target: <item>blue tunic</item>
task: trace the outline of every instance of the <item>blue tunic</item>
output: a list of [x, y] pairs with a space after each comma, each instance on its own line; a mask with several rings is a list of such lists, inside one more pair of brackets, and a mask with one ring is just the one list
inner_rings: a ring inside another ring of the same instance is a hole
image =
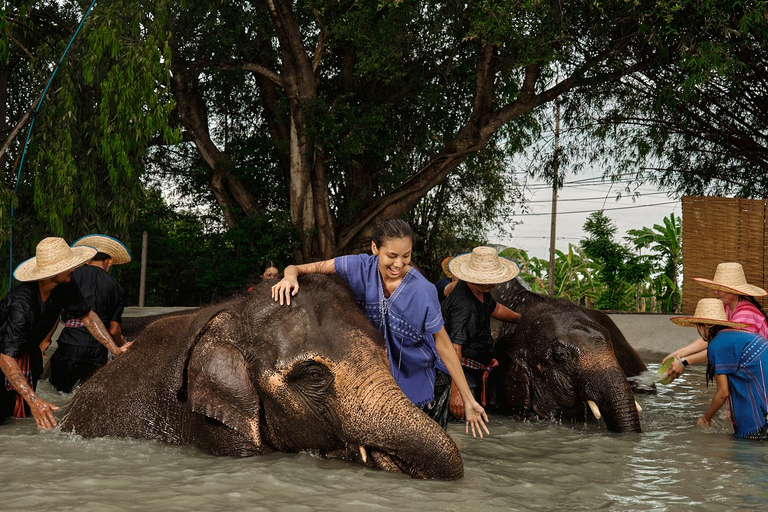
[[733, 423], [736, 437], [742, 437], [760, 435], [760, 429], [765, 430], [768, 410], [768, 398], [765, 391], [768, 386], [768, 340], [759, 335], [750, 332], [725, 330], [719, 333], [710, 341], [707, 350], [709, 363], [713, 366], [715, 375], [726, 375], [728, 379]]
[[348, 284], [356, 300], [371, 323], [376, 326], [385, 338], [391, 373], [406, 396], [418, 407], [433, 401], [434, 395], [435, 367], [437, 356], [433, 334], [439, 332], [444, 324], [435, 287], [413, 268], [408, 271], [397, 288], [389, 298], [385, 298], [381, 275], [378, 269], [379, 260], [377, 256], [361, 254], [334, 258], [335, 270]]

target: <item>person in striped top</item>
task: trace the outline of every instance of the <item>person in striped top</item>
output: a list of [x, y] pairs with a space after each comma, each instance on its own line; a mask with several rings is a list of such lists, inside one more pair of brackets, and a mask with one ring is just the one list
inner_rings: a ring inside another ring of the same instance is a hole
[[[758, 334], [764, 338], [768, 338], [768, 318], [760, 305], [755, 298], [768, 295], [766, 290], [747, 283], [742, 264], [734, 262], [727, 262], [718, 265], [713, 279], [694, 278], [694, 281], [714, 290], [715, 296], [723, 302], [727, 320], [746, 325], [745, 330]], [[707, 343], [700, 337], [689, 345], [669, 354], [662, 360], [662, 364], [670, 357], [676, 358], [667, 373], [673, 380], [681, 375], [688, 365], [707, 362]]]

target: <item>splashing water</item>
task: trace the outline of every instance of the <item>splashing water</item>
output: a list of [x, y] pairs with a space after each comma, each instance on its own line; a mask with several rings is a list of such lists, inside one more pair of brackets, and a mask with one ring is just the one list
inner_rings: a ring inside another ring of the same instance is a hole
[[635, 376], [629, 377], [626, 379], [632, 383], [635, 383], [637, 388], [641, 390], [650, 391], [654, 390], [654, 384], [659, 383], [666, 378], [665, 374], [659, 375], [656, 370], [649, 369]]

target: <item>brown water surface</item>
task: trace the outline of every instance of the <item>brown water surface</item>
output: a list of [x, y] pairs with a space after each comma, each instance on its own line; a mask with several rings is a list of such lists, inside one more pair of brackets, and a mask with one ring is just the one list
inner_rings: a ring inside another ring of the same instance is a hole
[[[32, 420], [14, 420], [0, 427], [0, 510], [78, 510], [109, 511], [132, 510], [195, 511], [234, 510], [421, 510], [628, 510], [651, 511], [678, 510], [760, 510], [768, 504], [768, 443], [738, 440], [729, 435], [732, 430], [725, 417], [718, 417], [712, 430], [699, 428], [695, 422], [707, 407], [714, 389], [705, 387], [703, 367], [692, 368], [670, 386], [659, 386], [658, 396], [637, 396], [644, 410], [641, 416], [643, 434], [615, 434], [607, 432], [603, 423], [524, 422], [493, 415], [492, 436], [479, 441], [464, 434], [462, 425], [454, 424], [449, 429], [464, 457], [465, 477], [457, 482], [423, 481], [339, 461], [322, 460], [307, 454], [280, 454], [242, 459], [210, 456], [190, 447], [172, 447], [153, 442], [121, 439], [87, 440], [58, 432], [38, 432]], [[41, 396], [63, 406], [71, 396], [56, 394], [45, 381], [40, 386]]]

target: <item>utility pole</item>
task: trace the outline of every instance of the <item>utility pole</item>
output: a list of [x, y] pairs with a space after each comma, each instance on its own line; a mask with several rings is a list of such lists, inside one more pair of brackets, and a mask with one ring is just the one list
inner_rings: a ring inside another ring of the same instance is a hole
[[145, 304], [146, 278], [147, 262], [148, 240], [148, 234], [145, 230], [142, 237], [142, 245], [141, 262], [140, 277], [139, 300], [139, 307], [143, 308]]
[[556, 123], [555, 128], [554, 151], [552, 194], [551, 224], [549, 261], [548, 276], [548, 294], [550, 297], [554, 296], [555, 284], [555, 259], [556, 227], [557, 203], [559, 183], [559, 146], [560, 124], [560, 106], [558, 101], [556, 107]]

